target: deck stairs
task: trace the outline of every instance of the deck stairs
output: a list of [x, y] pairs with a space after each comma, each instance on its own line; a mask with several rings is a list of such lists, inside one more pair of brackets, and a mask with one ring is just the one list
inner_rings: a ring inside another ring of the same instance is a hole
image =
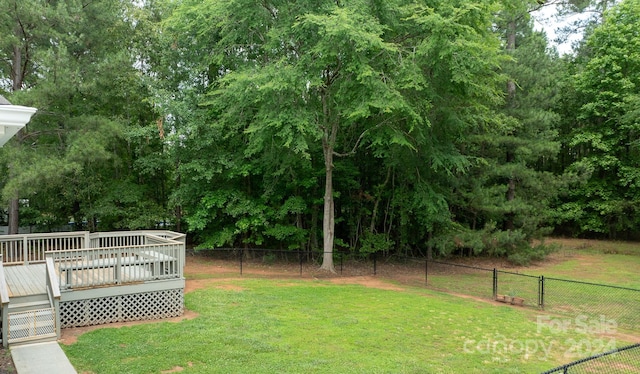
[[8, 310], [8, 344], [13, 345], [51, 341], [57, 340], [56, 327], [56, 313], [50, 302], [48, 295], [44, 294], [36, 294], [11, 298]]

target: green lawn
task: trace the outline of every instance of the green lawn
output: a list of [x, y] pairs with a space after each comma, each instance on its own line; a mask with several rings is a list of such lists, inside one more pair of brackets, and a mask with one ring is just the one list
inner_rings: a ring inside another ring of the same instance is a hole
[[[538, 274], [546, 277], [544, 302], [545, 312], [568, 317], [585, 316], [592, 318], [604, 317], [617, 323], [619, 331], [637, 334], [640, 321], [640, 292], [615, 287], [640, 289], [640, 256], [635, 254], [638, 244], [625, 243], [619, 251], [626, 254], [614, 253], [613, 243], [592, 241], [588, 248], [578, 241], [564, 240], [564, 247], [547, 261], [530, 267], [508, 268], [498, 273], [498, 294], [514, 295], [524, 298], [527, 306], [537, 309], [539, 289]], [[462, 269], [450, 266], [438, 265], [429, 276], [429, 288], [486, 298], [492, 298], [492, 272], [479, 270]], [[567, 282], [561, 280], [571, 280], [617, 286], [608, 287], [576, 282]], [[517, 273], [537, 276], [529, 277], [513, 273]]]
[[[393, 284], [403, 290], [385, 290], [353, 285], [338, 285], [322, 280], [286, 280], [258, 279], [247, 276], [241, 280], [228, 280], [229, 274], [190, 274], [190, 279], [211, 278], [214, 286], [185, 295], [186, 307], [198, 313], [198, 318], [177, 323], [157, 323], [120, 328], [104, 328], [82, 335], [77, 343], [64, 348], [78, 372], [105, 373], [164, 373], [180, 371], [188, 373], [534, 373], [637, 341], [624, 326], [637, 323], [636, 308], [629, 308], [628, 292], [609, 289], [594, 296], [592, 288], [573, 283], [547, 282], [547, 310], [499, 305], [458, 297], [424, 288], [418, 268], [417, 276], [405, 278], [415, 288], [395, 279]], [[640, 245], [632, 243], [563, 240], [562, 248], [545, 262], [524, 268], [510, 268], [506, 270], [528, 274], [640, 288]], [[444, 272], [429, 274], [430, 288], [448, 289], [456, 293], [491, 298], [491, 272], [457, 268], [454, 273], [445, 267]], [[537, 280], [504, 273], [499, 273], [499, 293], [517, 292], [531, 305], [537, 304]], [[599, 328], [601, 314], [618, 321], [621, 327], [618, 336], [585, 334], [578, 330], [586, 324]], [[552, 328], [567, 323], [567, 329]], [[540, 318], [549, 324], [537, 324]]]
[[531, 270], [546, 276], [580, 280], [597, 283], [611, 284], [640, 289], [640, 243], [628, 242], [572, 239], [548, 239], [547, 242], [560, 245], [560, 251], [551, 257], [552, 261], [545, 262]]
[[[403, 291], [382, 290], [355, 285], [337, 285], [322, 281], [287, 281], [248, 279], [236, 281], [221, 280], [213, 287], [186, 294], [185, 299], [187, 308], [199, 313], [199, 317], [178, 323], [158, 323], [119, 328], [103, 328], [80, 336], [78, 343], [63, 347], [78, 372], [110, 373], [159, 373], [179, 367], [186, 373], [534, 373], [586, 356], [585, 351], [575, 352], [576, 333], [543, 328], [540, 332], [536, 323], [539, 312], [530, 309], [493, 305], [483, 302], [460, 298], [419, 288], [408, 288]], [[609, 338], [582, 334], [579, 339], [590, 341], [593, 350], [610, 348]]]

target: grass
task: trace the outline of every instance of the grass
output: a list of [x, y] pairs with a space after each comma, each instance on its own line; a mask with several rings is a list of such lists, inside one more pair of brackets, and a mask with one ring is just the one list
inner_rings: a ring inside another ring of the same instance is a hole
[[[571, 334], [549, 329], [538, 331], [534, 312], [526, 309], [492, 305], [417, 288], [408, 288], [404, 291], [381, 290], [354, 285], [339, 285], [318, 281], [286, 281], [249, 279], [232, 282], [222, 280], [218, 283], [234, 286], [204, 289], [185, 295], [186, 307], [201, 314], [197, 318], [176, 323], [159, 323], [120, 328], [103, 328], [80, 336], [78, 342], [64, 348], [71, 361], [79, 372], [109, 373], [155, 373], [182, 368], [184, 373], [489, 373], [521, 373], [540, 372], [572, 359], [563, 355], [571, 350]], [[548, 348], [548, 356], [542, 348]]]
[[[640, 306], [640, 291], [636, 291], [574, 282], [566, 282], [561, 280], [576, 280], [585, 282], [606, 284], [640, 290], [640, 244], [622, 243], [617, 247], [615, 242], [604, 242], [589, 240], [586, 244], [581, 240], [556, 239], [551, 241], [563, 246], [545, 262], [529, 267], [512, 268], [505, 272], [498, 272], [498, 294], [514, 294], [524, 298], [527, 306], [536, 307], [538, 302], [539, 283], [537, 275], [545, 275], [545, 312], [570, 317], [582, 315], [597, 318], [602, 316], [617, 323], [619, 330], [637, 334], [640, 321], [638, 310]], [[435, 264], [429, 276], [430, 287], [451, 292], [491, 298], [492, 283], [492, 271], [462, 269], [451, 266]], [[522, 276], [514, 273], [533, 275], [537, 277]]]
[[[178, 371], [191, 373], [535, 373], [636, 341], [630, 336], [620, 335], [584, 334], [578, 331], [578, 323], [599, 327], [599, 314], [615, 317], [621, 324], [637, 322], [636, 309], [621, 304], [617, 291], [601, 293], [595, 299], [591, 289], [560, 282], [548, 283], [548, 303], [559, 306], [542, 312], [534, 308], [520, 308], [461, 298], [424, 288], [419, 276], [412, 281], [416, 287], [398, 286], [404, 290], [383, 290], [354, 285], [338, 285], [322, 280], [281, 280], [248, 278], [230, 281], [229, 274], [189, 274], [190, 279], [215, 278], [215, 286], [185, 295], [186, 307], [198, 313], [198, 318], [177, 323], [158, 323], [120, 328], [104, 328], [82, 335], [77, 343], [63, 348], [79, 372], [107, 373], [166, 373]], [[640, 288], [640, 248], [638, 244], [553, 239], [563, 247], [547, 261], [527, 268], [512, 268], [506, 270], [528, 274]], [[492, 272], [444, 268], [442, 273], [429, 273], [430, 288], [450, 289], [457, 293], [491, 298]], [[528, 305], [537, 304], [537, 279], [499, 273], [500, 294], [514, 291], [526, 299]], [[567, 329], [553, 329], [554, 323], [567, 323]], [[589, 315], [588, 320], [575, 320], [577, 314]], [[536, 323], [540, 316], [552, 325]]]
[[640, 243], [612, 241], [586, 240], [575, 239], [548, 239], [547, 243], [555, 243], [561, 246], [560, 251], [552, 256], [553, 261], [544, 263], [532, 269], [546, 276], [581, 280], [585, 280], [590, 282], [610, 284], [633, 288], [640, 289], [640, 248]]

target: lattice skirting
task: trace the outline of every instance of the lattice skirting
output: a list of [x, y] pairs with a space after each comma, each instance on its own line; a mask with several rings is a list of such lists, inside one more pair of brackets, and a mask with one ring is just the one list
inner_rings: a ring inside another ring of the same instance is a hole
[[60, 322], [61, 328], [77, 327], [120, 322], [159, 319], [181, 316], [184, 311], [184, 299], [183, 288], [133, 294], [120, 295], [107, 297], [64, 302], [60, 302], [59, 308], [60, 312]]

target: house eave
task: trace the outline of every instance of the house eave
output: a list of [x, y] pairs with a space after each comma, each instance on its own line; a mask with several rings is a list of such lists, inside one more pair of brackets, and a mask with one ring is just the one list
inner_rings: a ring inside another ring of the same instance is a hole
[[14, 105], [0, 105], [0, 147], [7, 143], [16, 133], [26, 125], [37, 110], [37, 108]]

